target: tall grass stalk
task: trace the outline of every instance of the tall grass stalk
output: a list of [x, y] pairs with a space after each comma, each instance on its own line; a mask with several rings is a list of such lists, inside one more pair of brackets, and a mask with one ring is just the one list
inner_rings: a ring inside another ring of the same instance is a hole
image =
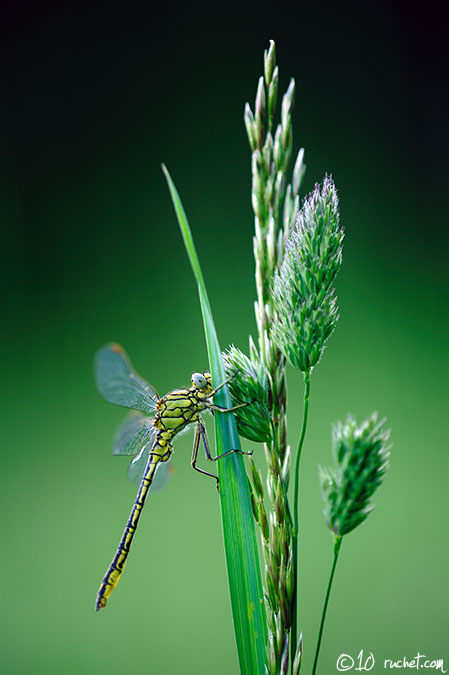
[[[257, 435], [257, 430], [264, 426], [259, 423], [247, 434], [251, 424], [250, 406], [237, 412], [237, 423], [242, 434], [249, 438], [264, 441], [267, 464], [267, 489], [271, 504], [267, 518], [263, 492], [257, 471], [252, 465], [252, 494], [254, 515], [260, 528], [265, 561], [265, 592], [268, 628], [267, 658], [269, 675], [287, 673], [290, 664], [293, 675], [299, 671], [303, 637], [298, 636], [298, 553], [300, 462], [306, 432], [310, 394], [310, 379], [313, 368], [317, 365], [338, 318], [333, 282], [340, 266], [343, 231], [339, 225], [338, 199], [332, 179], [326, 176], [299, 208], [299, 190], [305, 169], [303, 148], [298, 151], [290, 184], [287, 178], [293, 148], [292, 114], [295, 84], [292, 79], [282, 100], [279, 123], [274, 127], [279, 73], [276, 64], [275, 47], [273, 41], [264, 55], [264, 76], [259, 79], [253, 112], [246, 103], [244, 119], [252, 154], [252, 201], [255, 225], [254, 247], [257, 297], [255, 307], [258, 335], [257, 348], [250, 338], [250, 359], [234, 348], [227, 352], [225, 362], [228, 374], [244, 371], [231, 385], [231, 394], [234, 400], [244, 400], [244, 382], [246, 378], [249, 399], [250, 383], [258, 372], [261, 390], [268, 381], [268, 393], [259, 411], [260, 419], [268, 409], [270, 433]], [[294, 467], [294, 493], [292, 513], [289, 502], [290, 449], [286, 441], [287, 418], [286, 365], [287, 360], [304, 375], [303, 417]]]
[[310, 394], [310, 372], [307, 371], [304, 375], [304, 389], [303, 402], [302, 423], [295, 461], [294, 482], [294, 505], [293, 509], [294, 517], [294, 524], [292, 538], [292, 547], [294, 578], [296, 579], [292, 611], [292, 625], [291, 634], [292, 638], [291, 654], [292, 670], [297, 650], [296, 642], [298, 627], [297, 620], [298, 602], [297, 598], [298, 594], [299, 578], [298, 560], [299, 554], [298, 547], [299, 525], [299, 498], [300, 476], [300, 460], [304, 443], [307, 426]]
[[324, 628], [328, 605], [333, 582], [335, 572], [337, 563], [342, 541], [342, 537], [336, 536], [334, 543], [334, 552], [332, 565], [325, 596], [322, 612], [317, 641], [311, 675], [315, 675], [317, 666], [318, 660]]
[[[265, 443], [265, 455], [268, 469], [267, 488], [272, 505], [269, 529], [261, 532], [265, 556], [265, 592], [269, 633], [267, 656], [270, 675], [287, 672], [289, 663], [289, 649], [291, 641], [292, 661], [297, 648], [296, 629], [290, 634], [293, 622], [296, 627], [296, 585], [295, 562], [292, 543], [294, 531], [287, 494], [289, 481], [290, 451], [287, 445], [287, 401], [285, 356], [271, 337], [271, 327], [277, 320], [277, 311], [273, 303], [272, 282], [275, 273], [283, 259], [286, 236], [298, 210], [300, 185], [305, 169], [302, 149], [298, 152], [291, 182], [287, 179], [293, 148], [292, 115], [295, 87], [293, 78], [282, 100], [280, 118], [275, 128], [279, 73], [276, 63], [275, 43], [271, 41], [269, 49], [264, 53], [264, 75], [259, 79], [253, 113], [248, 103], [245, 108], [244, 120], [252, 153], [252, 201], [255, 228], [254, 251], [256, 270], [256, 293], [255, 311], [258, 333], [258, 351], [251, 340], [250, 347], [251, 357], [254, 362], [261, 361], [266, 369], [270, 384], [270, 414], [272, 422], [270, 438]], [[258, 492], [258, 510], [262, 509], [263, 496]]]

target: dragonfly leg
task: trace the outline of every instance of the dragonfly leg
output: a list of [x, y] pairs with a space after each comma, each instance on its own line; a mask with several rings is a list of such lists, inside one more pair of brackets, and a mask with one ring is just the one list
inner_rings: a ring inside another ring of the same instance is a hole
[[201, 439], [203, 442], [207, 461], [216, 461], [224, 457], [234, 453], [245, 455], [252, 455], [253, 451], [247, 452], [236, 449], [232, 449], [214, 457], [211, 456], [207, 437], [206, 429], [201, 419], [198, 419], [195, 435], [194, 444], [192, 455], [192, 468], [201, 473], [212, 477], [216, 479], [217, 490], [219, 490], [219, 481], [218, 476], [215, 475], [203, 470], [196, 466], [200, 441]]
[[229, 408], [225, 408], [214, 404], [209, 404], [208, 403], [207, 408], [211, 410], [215, 410], [221, 412], [231, 412], [240, 408], [245, 407], [250, 404], [254, 402], [255, 401], [250, 401], [248, 402], [244, 402], [236, 405]]
[[216, 482], [217, 491], [219, 491], [219, 480], [217, 476], [206, 471], [196, 466], [196, 463], [198, 455], [199, 444], [201, 439], [202, 433], [202, 426], [200, 422], [199, 422], [196, 428], [195, 435], [194, 443], [191, 461], [192, 468], [197, 471], [203, 474], [215, 478]]
[[234, 453], [245, 455], [252, 455], [254, 451], [247, 452], [237, 449], [231, 449], [213, 458], [210, 453], [206, 430], [204, 425], [200, 420], [198, 425], [205, 450], [206, 457], [208, 461], [215, 461]]
[[223, 382], [215, 388], [212, 391], [210, 395], [211, 397], [215, 395], [220, 389], [231, 381], [236, 376], [239, 371], [240, 370], [236, 370], [233, 374], [233, 375], [228, 378]]
[[[249, 405], [255, 401], [255, 398], [254, 400], [238, 404], [229, 408], [225, 408], [212, 403], [207, 405], [208, 409], [217, 411], [222, 412], [231, 412], [240, 408], [245, 407]], [[213, 397], [220, 389], [231, 381], [238, 374], [239, 370], [236, 370], [231, 377], [227, 378], [225, 381], [212, 390], [210, 397]]]

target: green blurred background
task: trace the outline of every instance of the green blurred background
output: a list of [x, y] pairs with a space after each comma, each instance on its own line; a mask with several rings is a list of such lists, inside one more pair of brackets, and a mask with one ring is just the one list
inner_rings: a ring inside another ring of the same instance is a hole
[[[295, 147], [306, 146], [305, 192], [330, 171], [339, 189], [346, 236], [343, 267], [337, 285], [342, 319], [312, 380], [311, 414], [302, 472], [301, 623], [305, 638], [304, 675], [309, 672], [331, 556], [331, 540], [323, 523], [316, 465], [330, 463], [330, 424], [350, 411], [360, 418], [375, 410], [388, 417], [394, 444], [391, 471], [376, 498], [377, 508], [366, 524], [344, 541], [322, 649], [321, 674], [334, 673], [339, 653], [373, 652], [379, 673], [385, 658], [413, 657], [418, 651], [448, 662], [448, 594], [447, 299], [447, 143], [443, 97], [447, 76], [442, 9], [427, 2], [425, 12], [383, 1], [362, 9], [356, 2], [228, 6], [173, 5], [157, 9], [133, 3], [117, 7], [92, 3], [88, 9], [45, 3], [18, 3], [5, 12], [2, 23], [2, 212], [1, 255], [2, 301], [1, 512], [2, 516], [0, 666], [1, 673], [94, 674], [132, 672], [217, 674], [238, 672], [224, 565], [218, 501], [213, 485], [190, 470], [191, 432], [177, 440], [174, 477], [167, 489], [149, 500], [124, 576], [106, 611], [94, 613], [95, 593], [116, 546], [136, 491], [126, 479], [126, 461], [110, 455], [111, 436], [124, 414], [102, 400], [93, 387], [92, 356], [109, 339], [124, 343], [138, 371], [162, 393], [188, 382], [190, 371], [208, 367], [197, 298], [159, 163], [167, 163], [188, 211], [223, 346], [232, 342], [246, 350], [248, 333], [255, 333], [249, 152], [241, 118], [245, 101], [253, 102], [263, 51], [271, 37], [277, 41], [282, 90], [296, 77]], [[298, 374], [289, 370], [290, 440], [297, 442], [302, 387]]]

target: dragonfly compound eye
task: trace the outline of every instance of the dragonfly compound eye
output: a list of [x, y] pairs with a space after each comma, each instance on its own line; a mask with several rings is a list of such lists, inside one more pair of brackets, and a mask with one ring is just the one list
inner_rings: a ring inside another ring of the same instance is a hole
[[200, 373], [193, 373], [191, 377], [192, 382], [196, 387], [200, 389], [204, 389], [206, 387], [207, 383], [206, 378]]

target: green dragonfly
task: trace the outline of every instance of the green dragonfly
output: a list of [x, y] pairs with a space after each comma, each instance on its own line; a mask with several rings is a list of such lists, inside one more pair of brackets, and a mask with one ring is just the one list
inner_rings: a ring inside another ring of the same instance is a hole
[[97, 611], [106, 606], [108, 598], [117, 584], [124, 568], [147, 494], [159, 467], [169, 460], [173, 452], [172, 442], [175, 436], [191, 423], [196, 425], [191, 464], [196, 471], [214, 478], [218, 489], [218, 477], [196, 466], [199, 448], [202, 440], [207, 460], [215, 461], [232, 453], [251, 454], [232, 449], [213, 458], [210, 454], [205, 425], [199, 413], [205, 410], [229, 412], [248, 404], [242, 404], [226, 409], [214, 404], [211, 399], [229, 380], [213, 388], [210, 373], [193, 373], [191, 377], [191, 387], [172, 391], [161, 398], [153, 387], [135, 372], [124, 350], [120, 345], [113, 343], [100, 348], [95, 357], [95, 376], [98, 390], [108, 402], [138, 411], [131, 414], [120, 427], [114, 442], [113, 454], [135, 456], [128, 469], [128, 476], [139, 488], [123, 534], [114, 557], [102, 581], [97, 595], [96, 606]]

